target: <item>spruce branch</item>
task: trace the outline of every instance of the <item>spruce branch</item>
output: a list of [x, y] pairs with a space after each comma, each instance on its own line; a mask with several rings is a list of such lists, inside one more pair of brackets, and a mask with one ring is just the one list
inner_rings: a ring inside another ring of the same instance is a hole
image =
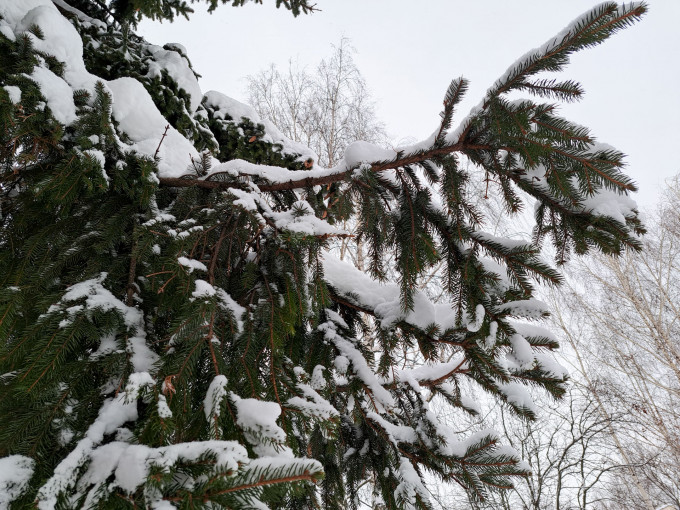
[[[413, 154], [397, 156], [394, 160], [377, 162], [370, 165], [370, 170], [376, 173], [416, 164], [441, 156], [458, 152], [465, 153], [481, 150], [493, 150], [494, 146], [486, 145], [457, 143], [450, 145], [423, 150]], [[302, 177], [307, 172], [301, 171], [299, 179], [294, 179], [284, 182], [257, 185], [261, 192], [270, 192], [287, 191], [308, 188], [319, 185], [327, 185], [343, 181], [355, 170], [359, 169], [359, 165], [348, 170], [343, 169], [320, 177]], [[220, 189], [225, 190], [239, 186], [232, 183], [218, 181], [164, 177], [159, 177], [160, 185], [171, 187], [199, 187], [209, 189]], [[242, 174], [241, 178], [250, 178], [249, 174]]]

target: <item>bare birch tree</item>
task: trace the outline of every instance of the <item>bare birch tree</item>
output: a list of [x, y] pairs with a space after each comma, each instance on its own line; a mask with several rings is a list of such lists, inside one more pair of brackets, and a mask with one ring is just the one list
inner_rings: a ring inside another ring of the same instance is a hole
[[314, 70], [309, 71], [291, 59], [287, 69], [281, 71], [273, 64], [258, 74], [248, 77], [248, 100], [261, 116], [268, 118], [289, 138], [306, 144], [317, 153], [322, 166], [331, 167], [339, 160], [347, 146], [356, 139], [384, 145], [387, 140], [383, 124], [377, 120], [374, 103], [365, 81], [354, 61], [356, 51], [347, 38], [342, 38], [330, 57], [321, 61]]
[[680, 183], [677, 178], [671, 181], [658, 209], [648, 220], [648, 231], [643, 252], [638, 254], [626, 254], [617, 259], [597, 255], [594, 261], [582, 263], [571, 274], [569, 295], [562, 294], [557, 302], [560, 325], [578, 356], [577, 367], [597, 396], [603, 414], [627, 413], [629, 425], [612, 432], [621, 457], [637, 467], [621, 474], [631, 482], [612, 486], [619, 498], [610, 508], [655, 508], [661, 505], [672, 505], [680, 509]]

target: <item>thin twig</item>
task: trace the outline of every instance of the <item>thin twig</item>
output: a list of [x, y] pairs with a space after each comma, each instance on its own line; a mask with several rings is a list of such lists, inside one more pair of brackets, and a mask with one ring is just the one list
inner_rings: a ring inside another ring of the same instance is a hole
[[166, 125], [165, 130], [163, 134], [156, 150], [154, 154], [154, 159], [156, 159], [160, 150], [162, 144], [167, 134], [170, 124]]

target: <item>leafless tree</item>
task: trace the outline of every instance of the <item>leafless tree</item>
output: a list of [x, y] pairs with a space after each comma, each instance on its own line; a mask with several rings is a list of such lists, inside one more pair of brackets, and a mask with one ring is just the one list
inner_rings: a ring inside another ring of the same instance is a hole
[[580, 264], [569, 276], [569, 291], [558, 296], [555, 303], [558, 312], [556, 318], [574, 352], [575, 366], [597, 397], [601, 414], [625, 413], [629, 416], [628, 425], [611, 432], [621, 458], [634, 467], [620, 474], [628, 481], [611, 487], [616, 499], [608, 508], [652, 509], [664, 504], [680, 508], [680, 183], [676, 178], [669, 185], [658, 210], [649, 217], [645, 248], [641, 254], [628, 253], [617, 259], [601, 256]]
[[[312, 72], [300, 66], [298, 62], [290, 60], [287, 69], [281, 71], [273, 64], [257, 74], [247, 78], [248, 101], [260, 115], [272, 121], [286, 136], [311, 148], [318, 156], [318, 164], [325, 167], [332, 167], [340, 160], [347, 146], [358, 139], [380, 145], [388, 145], [388, 138], [383, 123], [377, 119], [374, 102], [364, 79], [354, 61], [355, 49], [348, 38], [342, 38], [338, 45], [333, 45], [333, 51], [330, 57], [321, 61]], [[353, 242], [348, 237], [338, 244], [341, 259], [348, 257], [355, 266], [363, 270], [363, 250], [360, 242]], [[345, 229], [352, 231], [354, 225], [344, 225]]]
[[491, 494], [487, 501], [482, 502], [458, 498], [453, 494], [440, 495], [436, 498], [441, 508], [452, 509], [471, 508], [475, 510], [587, 510], [606, 507], [611, 497], [610, 492], [611, 481], [629, 467], [622, 462], [610, 435], [610, 428], [621, 426], [628, 417], [622, 414], [601, 415], [599, 405], [591, 391], [579, 384], [574, 384], [562, 401], [541, 402], [538, 422], [530, 423], [522, 422], [502, 408], [498, 408], [496, 429], [503, 432], [505, 438], [521, 455], [532, 471], [532, 476], [517, 484], [512, 490]]
[[248, 77], [248, 100], [260, 115], [269, 119], [289, 138], [306, 144], [318, 154], [320, 165], [330, 167], [337, 163], [347, 146], [356, 139], [384, 145], [387, 140], [383, 124], [377, 120], [374, 104], [364, 79], [354, 61], [355, 50], [347, 38], [342, 38], [330, 57], [321, 61], [312, 73], [291, 59], [286, 70], [281, 71], [273, 64], [256, 75]]

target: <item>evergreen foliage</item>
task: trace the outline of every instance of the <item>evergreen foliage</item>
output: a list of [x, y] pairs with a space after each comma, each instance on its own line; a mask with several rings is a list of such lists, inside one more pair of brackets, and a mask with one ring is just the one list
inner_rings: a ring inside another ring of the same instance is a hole
[[[464, 391], [469, 383], [485, 389], [522, 417], [534, 418], [526, 387], [540, 388], [559, 398], [564, 392], [565, 378], [542, 353], [558, 347], [550, 332], [525, 324], [548, 313], [533, 297], [535, 283], [559, 284], [560, 274], [538, 256], [544, 238], [551, 237], [559, 263], [593, 248], [611, 254], [638, 247], [643, 228], [635, 210], [625, 209], [626, 195], [636, 188], [623, 172], [623, 153], [597, 144], [588, 130], [558, 116], [556, 104], [507, 98], [512, 90], [555, 100], [575, 100], [583, 94], [579, 84], [539, 78], [537, 73], [562, 70], [572, 52], [598, 44], [643, 15], [645, 4], [602, 4], [508, 70], [458, 128], [451, 129], [454, 110], [468, 87], [464, 78], [454, 80], [446, 93], [439, 127], [427, 141], [394, 153], [359, 142], [349, 147], [342, 162], [332, 169], [318, 168], [312, 155], [246, 115], [225, 98], [205, 96], [200, 104], [162, 61], [179, 56], [191, 70], [181, 47], [153, 47], [128, 29], [141, 16], [169, 19], [189, 11], [187, 3], [166, 0], [42, 2], [43, 20], [66, 17], [84, 45], [83, 63], [94, 78], [89, 88], [76, 87], [76, 65], [44, 50], [55, 40], [46, 26], [23, 27], [16, 19], [22, 0], [11, 0], [0, 14], [1, 253], [0, 265], [0, 462], [30, 476], [0, 485], [14, 500], [12, 508], [183, 508], [355, 508], [367, 479], [386, 508], [429, 508], [426, 475], [460, 485], [478, 499], [529, 474], [516, 453], [502, 447], [492, 431], [465, 438], [440, 422], [428, 403], [436, 397], [458, 412], [477, 412]], [[501, 239], [484, 232], [484, 218], [466, 191], [472, 175], [459, 164], [462, 155], [484, 170], [490, 192], [502, 193], [509, 214], [520, 211], [532, 197], [536, 202], [536, 229], [532, 242]], [[136, 79], [167, 123], [154, 151], [121, 127], [125, 119], [114, 108], [131, 97], [115, 95]], [[329, 249], [334, 238], [349, 235], [336, 227], [344, 219], [357, 221], [357, 235], [369, 251], [368, 275], [336, 260]], [[57, 103], [39, 77], [48, 72], [71, 88], [76, 120], [61, 122]], [[421, 277], [442, 261], [446, 303], [432, 304], [417, 290]], [[196, 156], [172, 159], [169, 146], [182, 138], [192, 143]], [[278, 0], [295, 14], [312, 9], [305, 1]], [[386, 255], [394, 253], [395, 267], [386, 267]], [[398, 282], [385, 281], [396, 271]]]

